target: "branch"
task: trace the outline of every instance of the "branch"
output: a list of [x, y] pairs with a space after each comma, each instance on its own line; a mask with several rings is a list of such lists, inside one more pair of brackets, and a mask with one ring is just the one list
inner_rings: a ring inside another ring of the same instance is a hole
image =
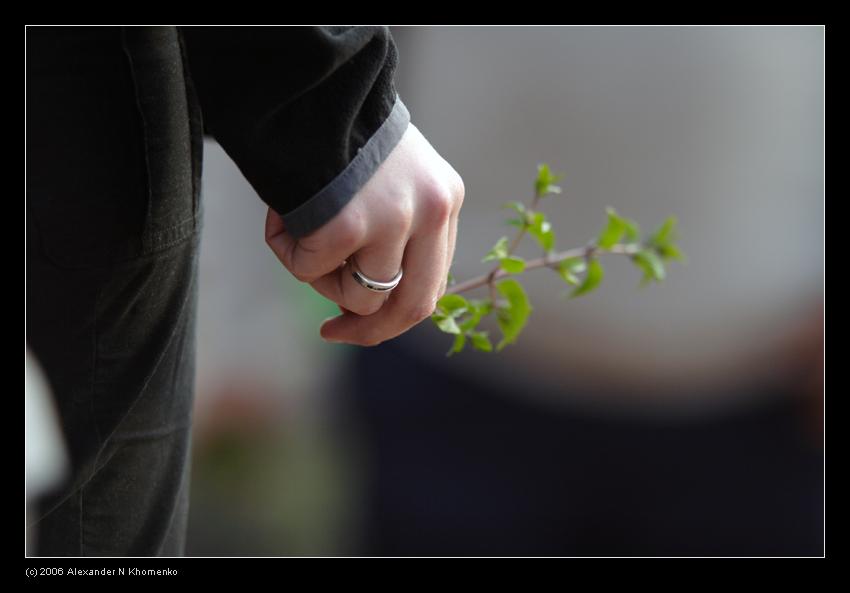
[[[491, 302], [495, 303], [497, 299], [495, 280], [505, 275], [501, 269], [501, 265], [497, 263], [489, 273], [483, 276], [461, 284], [457, 286], [464, 286], [470, 282], [484, 280], [482, 284], [477, 284], [462, 290], [468, 290], [484, 284], [489, 285]], [[513, 240], [507, 250], [507, 255], [512, 255], [515, 251], [527, 231], [527, 225], [523, 224], [519, 229]], [[529, 207], [530, 211], [534, 211], [539, 203], [542, 195], [538, 193], [536, 193]], [[447, 294], [461, 292], [460, 290], [449, 288], [446, 292]]]
[[[580, 257], [588, 258], [595, 255], [615, 254], [620, 255], [632, 255], [640, 251], [641, 246], [633, 244], [617, 244], [608, 249], [599, 249], [593, 245], [550, 254], [546, 256], [526, 261], [525, 271], [537, 268], [555, 268], [558, 263], [571, 258]], [[492, 285], [495, 281], [511, 274], [497, 267], [491, 272], [451, 286], [446, 290], [446, 294], [456, 294], [468, 291], [488, 284]]]
[[[677, 238], [675, 217], [668, 217], [660, 227], [642, 241], [637, 222], [620, 216], [613, 208], [607, 208], [607, 223], [598, 236], [583, 247], [554, 253], [555, 236], [550, 223], [537, 208], [542, 197], [561, 193], [561, 188], [554, 184], [562, 177], [553, 174], [547, 164], [540, 164], [534, 186], [535, 190], [531, 205], [526, 206], [519, 202], [510, 202], [504, 205], [518, 212], [520, 218], [507, 221], [520, 227], [510, 244], [506, 235], [500, 238], [481, 262], [497, 260], [497, 264], [486, 274], [449, 286], [437, 303], [431, 319], [442, 332], [455, 336], [449, 355], [462, 351], [468, 341], [475, 350], [487, 352], [500, 351], [506, 346], [514, 343], [525, 326], [532, 308], [522, 284], [515, 277], [531, 269], [548, 268], [557, 272], [566, 283], [574, 286], [571, 297], [584, 295], [596, 289], [604, 279], [604, 270], [597, 256], [607, 254], [626, 255], [643, 273], [642, 286], [650, 281], [661, 282], [665, 277], [665, 260], [684, 260], [684, 255], [675, 243]], [[542, 257], [528, 260], [512, 255], [526, 234], [532, 234], [544, 252]], [[491, 315], [495, 315], [502, 337], [496, 345], [491, 342], [487, 331], [478, 330], [479, 322]], [[485, 286], [489, 288], [489, 299], [468, 299], [458, 294]]]

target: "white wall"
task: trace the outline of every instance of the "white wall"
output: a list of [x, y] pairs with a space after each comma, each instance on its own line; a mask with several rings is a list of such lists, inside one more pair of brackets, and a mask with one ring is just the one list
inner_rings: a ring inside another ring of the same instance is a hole
[[[480, 257], [503, 232], [501, 202], [528, 197], [536, 163], [546, 161], [565, 173], [564, 194], [545, 203], [557, 230], [559, 247], [582, 246], [604, 222], [604, 207], [609, 205], [651, 227], [671, 213], [679, 217], [688, 266], [673, 266], [665, 284], [637, 291], [638, 275], [627, 261], [613, 261], [599, 293], [569, 303], [559, 299], [557, 278], [539, 270], [527, 278], [535, 310], [526, 334], [498, 366], [482, 361], [482, 373], [498, 373], [498, 368], [543, 368], [554, 378], [582, 376], [590, 382], [607, 381], [658, 390], [696, 384], [706, 387], [745, 380], [772, 371], [772, 350], [822, 295], [823, 272], [824, 33], [820, 27], [584, 28], [395, 28], [400, 51], [399, 90], [420, 129], [465, 178], [467, 197], [460, 224], [455, 273], [460, 280], [481, 273]], [[430, 328], [418, 332], [424, 340], [434, 336]]]

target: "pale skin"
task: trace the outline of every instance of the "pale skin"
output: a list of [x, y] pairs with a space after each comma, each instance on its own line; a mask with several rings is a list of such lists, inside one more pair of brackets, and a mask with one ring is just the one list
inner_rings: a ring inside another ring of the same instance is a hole
[[[414, 125], [410, 124], [398, 144], [366, 184], [333, 219], [309, 235], [296, 239], [289, 234], [279, 216], [269, 208], [265, 230], [266, 242], [288, 271], [340, 307], [342, 314], [324, 321], [319, 334], [327, 341], [372, 347], [399, 335], [433, 314], [438, 300], [446, 291], [447, 277], [454, 253], [458, 218], [464, 196], [462, 178], [434, 149]], [[403, 267], [404, 275], [397, 287], [388, 293], [373, 292], [359, 285], [344, 262], [353, 256], [365, 276], [387, 282]]]

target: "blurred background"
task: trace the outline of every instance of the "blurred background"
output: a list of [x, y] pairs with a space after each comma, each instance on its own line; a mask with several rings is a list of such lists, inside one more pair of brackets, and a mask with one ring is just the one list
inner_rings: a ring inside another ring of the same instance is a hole
[[[824, 34], [822, 27], [689, 27], [449, 28], [393, 28], [400, 55], [396, 86], [421, 131], [464, 178], [467, 192], [459, 226], [454, 272], [459, 281], [486, 271], [479, 259], [508, 228], [503, 202], [529, 199], [538, 162], [564, 173], [563, 194], [543, 202], [562, 248], [581, 246], [601, 229], [608, 205], [650, 229], [673, 213], [679, 221], [687, 265], [673, 264], [666, 282], [638, 289], [639, 274], [626, 259], [608, 258], [603, 286], [584, 299], [564, 300], [565, 286], [556, 275], [538, 270], [523, 277], [535, 310], [519, 342], [497, 355], [468, 352], [446, 358], [451, 339], [426, 322], [400, 338], [370, 349], [327, 344], [317, 335], [321, 321], [339, 310], [286, 273], [263, 242], [265, 207], [220, 148], [208, 140], [204, 170], [205, 222], [201, 274], [195, 449], [189, 555], [819, 555], [823, 549], [823, 524]], [[535, 256], [530, 239], [519, 254]]]

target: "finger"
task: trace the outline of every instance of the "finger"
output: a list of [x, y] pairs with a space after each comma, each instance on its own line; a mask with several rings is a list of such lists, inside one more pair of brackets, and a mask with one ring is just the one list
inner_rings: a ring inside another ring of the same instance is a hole
[[432, 314], [445, 276], [448, 224], [442, 224], [439, 228], [424, 235], [416, 235], [408, 242], [403, 259], [405, 274], [397, 288], [392, 291], [388, 300], [378, 312], [368, 316], [345, 314], [326, 321], [319, 332], [325, 340], [369, 346], [375, 345], [399, 335]]
[[266, 242], [284, 266], [301, 282], [311, 282], [334, 271], [349, 256], [360, 248], [365, 235], [363, 221], [356, 208], [348, 210], [344, 210], [318, 230], [304, 237], [296, 238], [287, 232], [281, 217], [273, 210], [269, 208], [266, 221]]
[[286, 230], [285, 224], [281, 216], [271, 208], [268, 208], [265, 223], [265, 241], [281, 262], [286, 266], [286, 261], [291, 260], [291, 252], [294, 246], [297, 241]]
[[[345, 265], [311, 283], [312, 287], [322, 295], [352, 312], [362, 315], [372, 315], [382, 307], [390, 295], [386, 292], [375, 292], [364, 287], [356, 281], [352, 273], [353, 269], [352, 265]], [[361, 272], [369, 278], [380, 281], [391, 281], [402, 266], [406, 237], [402, 237], [396, 240], [383, 240], [379, 243], [363, 248], [353, 255]]]
[[448, 274], [452, 270], [456, 243], [456, 238], [460, 212], [463, 204], [465, 193], [465, 188], [462, 178], [455, 173], [455, 184], [453, 187], [454, 200], [450, 218], [447, 240], [447, 248], [445, 269], [446, 269], [439, 295], [444, 295], [448, 286]]
[[460, 206], [459, 205], [451, 217], [448, 231], [448, 235], [445, 270], [443, 281], [439, 294], [440, 297], [446, 292], [448, 285], [448, 274], [451, 270], [452, 266], [456, 244], [456, 237], [459, 219]]

